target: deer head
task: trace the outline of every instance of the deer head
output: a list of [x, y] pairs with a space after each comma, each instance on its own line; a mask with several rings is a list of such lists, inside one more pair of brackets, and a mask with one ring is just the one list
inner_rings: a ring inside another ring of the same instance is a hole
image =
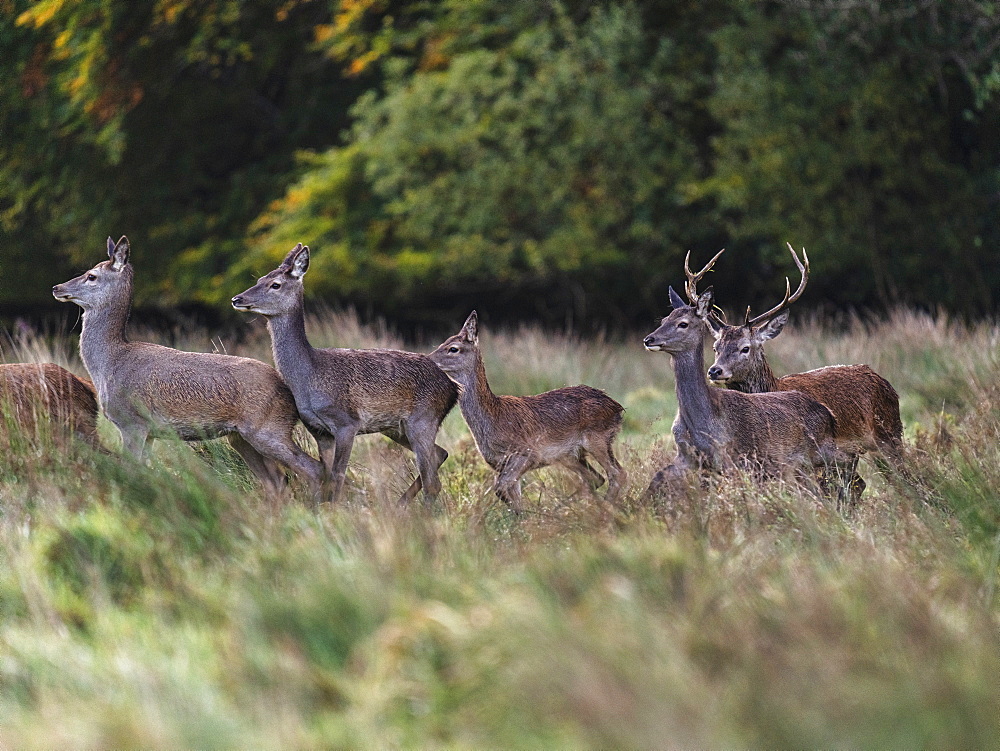
[[459, 333], [449, 338], [430, 354], [429, 358], [443, 371], [459, 383], [463, 383], [463, 376], [473, 372], [479, 359], [478, 320], [477, 312], [473, 310], [468, 316]]
[[788, 307], [800, 297], [806, 286], [809, 274], [809, 260], [804, 248], [801, 262], [790, 243], [788, 247], [801, 276], [801, 281], [796, 291], [791, 294], [790, 283], [786, 276], [786, 291], [782, 302], [761, 315], [751, 318], [749, 307], [741, 325], [725, 325], [713, 328], [715, 361], [707, 372], [712, 381], [742, 383], [759, 378], [767, 366], [763, 349], [763, 344], [781, 333], [788, 320]]
[[701, 348], [705, 335], [705, 327], [713, 305], [714, 293], [711, 287], [698, 297], [694, 305], [688, 305], [670, 286], [669, 294], [673, 311], [661, 321], [660, 326], [643, 339], [645, 348], [650, 351], [663, 351], [674, 354]]
[[53, 287], [53, 296], [61, 302], [73, 302], [85, 310], [106, 307], [131, 297], [132, 281], [132, 267], [129, 261], [130, 247], [127, 237], [123, 236], [116, 243], [108, 236], [107, 249], [109, 259], [98, 264], [83, 274], [68, 281]]
[[232, 298], [232, 305], [237, 310], [257, 313], [266, 317], [278, 316], [291, 311], [301, 304], [303, 292], [303, 278], [308, 269], [310, 261], [310, 248], [299, 243], [287, 255], [282, 263], [274, 270], [261, 277], [255, 285], [242, 293]]

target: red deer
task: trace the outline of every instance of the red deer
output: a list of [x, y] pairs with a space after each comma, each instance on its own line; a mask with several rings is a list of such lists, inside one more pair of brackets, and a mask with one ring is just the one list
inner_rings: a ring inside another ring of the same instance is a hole
[[29, 435], [37, 435], [42, 422], [50, 424], [57, 430], [72, 434], [95, 449], [101, 449], [97, 431], [98, 405], [95, 390], [90, 382], [79, 378], [65, 369], [53, 363], [25, 364], [0, 364], [0, 405], [8, 422], [8, 428], [13, 427]]
[[[678, 404], [678, 412], [672, 428], [678, 452], [673, 463], [656, 474], [646, 494], [661, 492], [672, 479], [689, 470], [705, 467], [724, 471], [734, 466], [772, 474], [800, 467], [826, 467], [844, 459], [834, 444], [835, 419], [829, 409], [806, 395], [796, 391], [761, 394], [747, 394], [710, 387], [705, 376], [703, 354], [704, 342], [709, 330], [708, 319], [713, 307], [713, 293], [711, 288], [687, 305], [671, 287], [669, 293], [673, 310], [643, 342], [647, 350], [667, 352], [672, 355]], [[717, 259], [718, 255], [697, 275], [689, 275], [688, 290], [693, 293], [695, 284]]]
[[438, 470], [449, 454], [435, 443], [438, 428], [459, 397], [457, 388], [426, 355], [394, 350], [314, 349], [307, 339], [304, 320], [303, 280], [310, 263], [309, 247], [297, 244], [278, 267], [259, 279], [256, 285], [231, 299], [236, 310], [258, 313], [266, 318], [276, 367], [291, 390], [302, 421], [317, 440], [328, 480], [332, 480], [334, 501], [340, 497], [353, 444], [357, 434], [382, 433], [416, 454], [419, 475], [402, 496], [403, 503], [412, 500], [423, 487], [426, 500], [433, 501], [441, 491]]
[[608, 483], [606, 499], [610, 504], [616, 500], [627, 476], [614, 455], [612, 445], [622, 423], [623, 407], [601, 390], [584, 385], [561, 388], [535, 395], [523, 396], [496, 395], [489, 385], [479, 345], [477, 313], [473, 310], [458, 334], [449, 338], [429, 356], [459, 387], [459, 405], [482, 457], [498, 473], [494, 486], [495, 493], [517, 514], [523, 511], [521, 479], [526, 472], [549, 465], [559, 465], [574, 471], [594, 490], [605, 480], [586, 460], [588, 455], [594, 458], [606, 472]]
[[[708, 371], [710, 380], [741, 393], [756, 393], [797, 390], [824, 404], [832, 411], [836, 420], [835, 440], [842, 452], [856, 456], [867, 451], [875, 451], [899, 467], [902, 432], [898, 394], [887, 380], [866, 365], [833, 365], [805, 372], [776, 377], [766, 359], [763, 344], [781, 333], [788, 319], [787, 308], [803, 294], [809, 275], [809, 259], [804, 249], [801, 262], [792, 247], [787, 245], [802, 278], [794, 294], [786, 277], [786, 293], [781, 303], [761, 315], [751, 318], [749, 308], [742, 325], [729, 325], [714, 313], [710, 321], [714, 338], [715, 361]], [[866, 485], [856, 470], [857, 458], [850, 469], [848, 486], [852, 504], [858, 501]]]
[[125, 330], [133, 299], [133, 270], [128, 239], [123, 236], [116, 244], [109, 236], [107, 246], [109, 258], [78, 277], [52, 288], [58, 301], [75, 303], [83, 309], [83, 327], [80, 339], [81, 356], [94, 382], [102, 411], [121, 433], [125, 450], [141, 459], [148, 438], [174, 434], [185, 440], [194, 441], [226, 436], [270, 494], [280, 493], [285, 480], [278, 464], [292, 469], [307, 481], [318, 499], [322, 474], [321, 465], [295, 444], [291, 435], [298, 418], [292, 394], [272, 367], [254, 359], [216, 354], [186, 352], [146, 342], [131, 342]]

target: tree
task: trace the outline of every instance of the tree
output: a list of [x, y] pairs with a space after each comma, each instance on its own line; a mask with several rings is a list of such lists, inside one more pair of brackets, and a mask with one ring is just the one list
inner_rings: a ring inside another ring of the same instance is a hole
[[809, 247], [813, 261], [812, 294], [835, 305], [938, 304], [980, 315], [993, 309], [1000, 284], [1000, 240], [996, 219], [1000, 154], [994, 126], [1000, 115], [995, 94], [998, 66], [995, 53], [1000, 35], [1000, 17], [983, 2], [833, 3], [822, 0], [746, 4], [740, 20], [715, 34], [720, 59], [711, 109], [725, 129], [716, 141], [717, 162], [705, 189], [721, 203], [731, 236], [760, 256], [762, 271], [787, 262], [781, 249], [784, 239]]
[[620, 322], [661, 303], [662, 279], [678, 275], [685, 244], [703, 234], [685, 190], [699, 175], [698, 137], [687, 129], [696, 91], [681, 44], [648, 31], [636, 6], [596, 6], [584, 15], [561, 5], [517, 4], [505, 15], [502, 3], [480, 3], [456, 11], [433, 27], [435, 38], [471, 16], [486, 18], [466, 50], [457, 40], [436, 47], [436, 65], [423, 65], [408, 53], [384, 62], [385, 93], [364, 95], [353, 110], [355, 121], [346, 145], [307, 159], [303, 178], [260, 220], [256, 254], [232, 270], [235, 277], [267, 266], [298, 240], [314, 246], [318, 273], [313, 288], [323, 295], [362, 304], [378, 295], [380, 312], [399, 315], [429, 308], [447, 316], [483, 301], [513, 305], [521, 316], [564, 321], [567, 315]]
[[[364, 84], [342, 79], [340, 67], [313, 45], [316, 28], [330, 19], [330, 6], [299, 0], [243, 3], [232, 0], [169, 0], [120, 3], [109, 0], [16, 2], [16, 23], [4, 28], [12, 55], [5, 57], [0, 96], [11, 107], [2, 114], [5, 137], [0, 143], [2, 227], [0, 257], [15, 258], [28, 237], [37, 257], [49, 259], [49, 267], [93, 263], [107, 234], [130, 233], [136, 246], [140, 296], [167, 304], [195, 300], [241, 251], [246, 226], [293, 177], [296, 149], [333, 143], [346, 121], [347, 106]], [[38, 290], [38, 297], [47, 296], [51, 281]]]

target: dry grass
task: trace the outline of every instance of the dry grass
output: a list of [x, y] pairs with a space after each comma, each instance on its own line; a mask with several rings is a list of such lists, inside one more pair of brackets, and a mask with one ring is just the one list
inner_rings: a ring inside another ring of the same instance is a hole
[[[870, 489], [859, 511], [846, 517], [806, 489], [777, 482], [759, 488], [741, 477], [717, 477], [649, 506], [638, 499], [647, 482], [673, 451], [669, 431], [675, 405], [668, 357], [644, 352], [638, 341], [589, 341], [532, 330], [483, 332], [487, 366], [496, 391], [521, 394], [581, 381], [604, 388], [629, 408], [619, 453], [632, 481], [622, 506], [612, 514], [558, 470], [531, 474], [526, 496], [533, 511], [517, 521], [490, 494], [490, 475], [456, 411], [441, 437], [452, 455], [441, 473], [445, 489], [437, 509], [399, 508], [395, 501], [413, 470], [412, 458], [379, 436], [358, 439], [344, 505], [311, 510], [297, 489], [282, 505], [266, 502], [223, 443], [198, 449], [159, 441], [147, 466], [78, 448], [67, 455], [42, 444], [10, 451], [0, 476], [0, 739], [5, 746], [444, 747], [995, 746], [1000, 738], [998, 563], [1000, 559], [1000, 399], [995, 326], [966, 326], [901, 311], [885, 323], [829, 331], [814, 323], [789, 330], [773, 343], [776, 369], [808, 368], [829, 362], [868, 362], [893, 382], [903, 397], [911, 479], [883, 478], [864, 465]], [[350, 317], [325, 315], [309, 323], [315, 343], [398, 347], [399, 339]], [[52, 359], [82, 374], [70, 339], [27, 335], [2, 350], [7, 361]], [[270, 359], [266, 334], [258, 321], [240, 344], [221, 343], [228, 352]], [[167, 338], [191, 349], [221, 348], [196, 330]]]

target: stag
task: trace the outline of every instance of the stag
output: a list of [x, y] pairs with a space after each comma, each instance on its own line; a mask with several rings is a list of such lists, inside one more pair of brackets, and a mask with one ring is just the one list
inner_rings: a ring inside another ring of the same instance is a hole
[[[669, 294], [673, 310], [643, 342], [647, 350], [668, 352], [672, 355], [679, 412], [672, 427], [678, 451], [675, 461], [655, 476], [648, 492], [659, 492], [675, 477], [688, 470], [704, 467], [725, 471], [733, 466], [756, 470], [764, 476], [802, 467], [825, 467], [843, 460], [834, 443], [835, 419], [828, 408], [804, 394], [796, 391], [754, 394], [710, 388], [705, 376], [703, 350], [714, 300], [711, 287], [688, 304], [670, 287]], [[692, 274], [686, 262], [688, 294], [693, 295], [697, 283], [721, 255], [721, 251], [697, 274]]]
[[[857, 457], [868, 451], [876, 452], [899, 467], [902, 433], [898, 394], [889, 382], [867, 365], [833, 365], [805, 372], [776, 377], [767, 360], [763, 345], [780, 334], [788, 321], [788, 308], [801, 297], [809, 278], [809, 258], [804, 248], [801, 261], [790, 243], [788, 248], [800, 273], [800, 283], [793, 294], [787, 276], [785, 294], [782, 302], [752, 319], [748, 308], [742, 325], [728, 325], [724, 318], [713, 312], [709, 320], [714, 339], [715, 360], [707, 374], [713, 382], [742, 393], [798, 391], [806, 394], [828, 407], [836, 419], [835, 441], [841, 451], [855, 457], [848, 471], [847, 490], [851, 506], [858, 502], [867, 484], [856, 471]], [[688, 291], [689, 297], [696, 294], [696, 279]]]

